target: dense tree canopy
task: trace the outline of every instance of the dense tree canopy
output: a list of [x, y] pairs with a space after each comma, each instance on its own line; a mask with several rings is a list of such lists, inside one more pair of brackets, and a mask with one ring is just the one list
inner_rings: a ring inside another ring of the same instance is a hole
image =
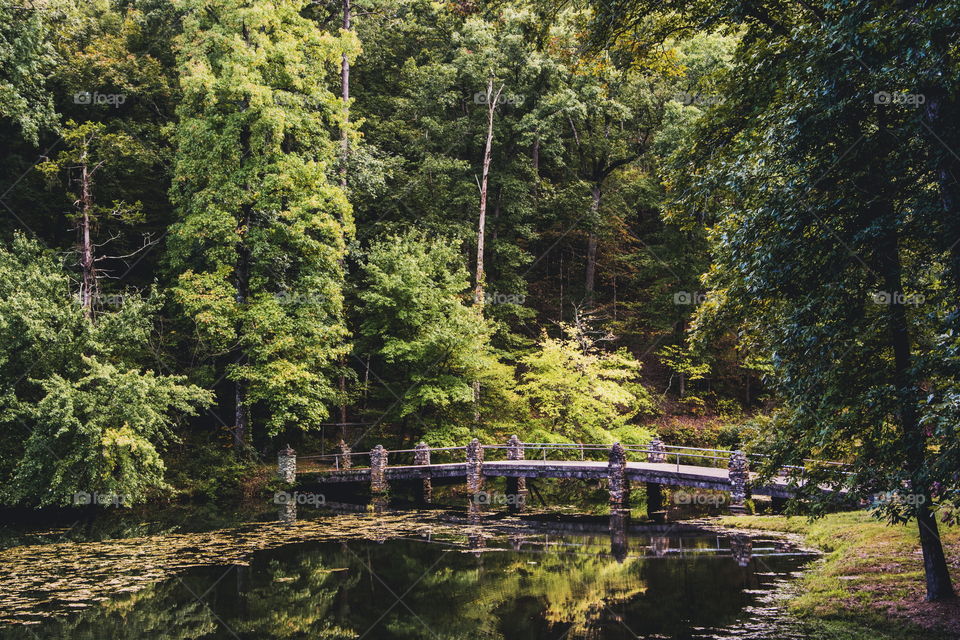
[[672, 157], [670, 218], [707, 224], [714, 260], [704, 278], [710, 291], [693, 324], [700, 343], [713, 341], [732, 324], [748, 335], [755, 353], [770, 360], [771, 381], [782, 404], [759, 445], [771, 453], [770, 471], [785, 463], [803, 467], [805, 458], [845, 459], [852, 463], [850, 476], [830, 467], [816, 469], [806, 486], [809, 500], [822, 501], [821, 483], [899, 497], [879, 504], [879, 511], [895, 522], [917, 518], [924, 557], [928, 599], [953, 595], [933, 513], [950, 505], [958, 471], [956, 418], [948, 418], [958, 382], [954, 350], [958, 291], [956, 213], [955, 130], [942, 120], [957, 107], [956, 6], [937, 3], [847, 3], [835, 6], [784, 6], [777, 3], [676, 3], [671, 17], [644, 2], [622, 2], [612, 8], [625, 30], [598, 32], [598, 37], [656, 37], [665, 22], [689, 20], [744, 32], [730, 66], [713, 85], [720, 99], [697, 123], [686, 147]]

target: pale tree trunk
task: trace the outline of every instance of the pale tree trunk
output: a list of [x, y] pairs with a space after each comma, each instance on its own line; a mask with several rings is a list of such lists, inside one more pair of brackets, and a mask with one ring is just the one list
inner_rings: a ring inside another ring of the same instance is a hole
[[[676, 338], [679, 345], [683, 347], [686, 331], [686, 320], [681, 320], [677, 325], [676, 334]], [[685, 397], [687, 380], [686, 375], [682, 370], [678, 374], [679, 389], [678, 392], [681, 399]]]
[[98, 288], [91, 230], [92, 220], [91, 212], [93, 207], [92, 184], [92, 176], [88, 167], [86, 153], [84, 153], [81, 163], [81, 213], [79, 234], [80, 238], [80, 262], [82, 281], [81, 302], [84, 312], [88, 319], [93, 320], [94, 304]]
[[238, 380], [235, 384], [235, 415], [234, 446], [236, 455], [240, 456], [244, 454], [247, 434], [249, 427], [249, 411], [246, 405], [246, 388], [245, 383]]
[[487, 121], [487, 131], [480, 186], [480, 197], [477, 244], [474, 304], [483, 306], [484, 298], [485, 274], [484, 267], [484, 247], [488, 185], [489, 171], [492, 153], [493, 131], [494, 117], [496, 106], [504, 86], [500, 87], [494, 96], [493, 87], [493, 77], [488, 80], [486, 95], [488, 116]]
[[589, 304], [593, 303], [595, 284], [596, 261], [597, 243], [597, 236], [595, 232], [591, 231], [588, 236], [586, 260], [585, 275], [585, 301]]
[[[343, 54], [341, 72], [341, 95], [344, 112], [344, 125], [341, 132], [340, 188], [346, 190], [348, 183], [348, 162], [350, 151], [348, 128], [349, 119], [350, 81], [350, 64], [347, 54]], [[346, 391], [346, 375], [340, 374], [338, 382], [339, 389], [341, 396], [341, 404], [339, 408], [339, 413], [341, 425], [341, 429], [345, 434], [347, 418]], [[350, 0], [342, 0], [343, 19], [342, 24], [344, 30], [349, 31], [351, 27], [352, 9]], [[346, 358], [340, 358], [341, 367], [346, 367]]]
[[[504, 85], [499, 88], [494, 95], [493, 86], [493, 78], [489, 77], [486, 91], [487, 107], [487, 133], [483, 158], [482, 173], [480, 185], [480, 196], [477, 243], [475, 285], [474, 296], [474, 303], [482, 316], [485, 295], [484, 246], [489, 171], [492, 154], [493, 129], [495, 110]], [[479, 379], [473, 382], [474, 408], [474, 420], [478, 425], [480, 421], [480, 395], [481, 387]]]
[[598, 224], [601, 199], [601, 186], [597, 182], [592, 188], [592, 199], [591, 203], [592, 221], [594, 226], [589, 233], [588, 239], [585, 274], [585, 303], [592, 304], [594, 296], [596, 271], [597, 235], [594, 227]]
[[[341, 132], [341, 153], [340, 186], [345, 189], [347, 185], [347, 163], [350, 149], [348, 132], [349, 114], [348, 108], [350, 96], [350, 65], [348, 57], [344, 52], [342, 56], [341, 81], [341, 96], [343, 104], [345, 122]], [[344, 30], [349, 31], [351, 27], [352, 9], [350, 0], [342, 0], [343, 18], [342, 24]]]

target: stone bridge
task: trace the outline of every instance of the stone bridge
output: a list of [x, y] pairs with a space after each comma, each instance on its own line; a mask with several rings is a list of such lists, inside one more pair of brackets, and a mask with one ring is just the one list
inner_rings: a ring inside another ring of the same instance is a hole
[[[280, 452], [278, 461], [279, 477], [288, 484], [309, 485], [344, 483], [368, 484], [373, 495], [386, 495], [392, 482], [420, 483], [422, 501], [431, 502], [433, 479], [449, 482], [463, 479], [470, 495], [482, 495], [485, 478], [504, 477], [507, 481], [507, 496], [517, 496], [518, 500], [506, 502], [512, 506], [524, 503], [527, 478], [571, 478], [606, 481], [611, 509], [628, 509], [632, 483], [646, 484], [648, 514], [652, 519], [663, 521], [664, 512], [662, 485], [677, 486], [729, 492], [731, 512], [745, 512], [744, 501], [752, 495], [767, 495], [779, 502], [794, 496], [795, 489], [784, 473], [760, 483], [750, 469], [748, 455], [741, 451], [669, 446], [655, 438], [645, 447], [614, 445], [541, 443], [523, 443], [514, 435], [505, 445], [483, 445], [476, 438], [468, 446], [431, 448], [422, 442], [413, 449], [387, 451], [379, 444], [370, 452], [352, 452], [342, 441], [337, 455], [303, 456], [301, 460], [327, 460], [332, 468], [317, 470], [298, 470], [296, 453], [288, 447]], [[431, 463], [431, 454], [461, 452], [465, 455], [462, 462]], [[402, 454], [412, 454], [413, 463], [390, 465], [389, 458]], [[555, 460], [548, 457], [552, 451], [578, 456], [581, 460]], [[606, 452], [606, 461], [584, 459], [588, 453]], [[504, 459], [485, 459], [485, 452], [506, 452]], [[369, 467], [355, 467], [356, 458], [369, 456]], [[542, 458], [528, 459], [525, 455], [531, 451], [542, 452]], [[627, 460], [632, 456], [640, 461]]]

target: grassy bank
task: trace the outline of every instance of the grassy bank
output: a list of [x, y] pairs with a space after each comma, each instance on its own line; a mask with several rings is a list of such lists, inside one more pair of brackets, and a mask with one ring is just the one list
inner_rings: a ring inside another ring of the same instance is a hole
[[[938, 604], [924, 602], [924, 577], [916, 523], [903, 526], [890, 526], [875, 520], [865, 511], [832, 514], [812, 523], [806, 517], [766, 516], [725, 517], [721, 519], [721, 525], [743, 529], [758, 529], [798, 534], [810, 545], [823, 551], [826, 555], [816, 563], [799, 583], [800, 593], [789, 602], [791, 610], [822, 631], [819, 637], [856, 640], [861, 638], [914, 639], [960, 638], [960, 606], [956, 603]], [[960, 589], [960, 527], [940, 526], [955, 587]]]

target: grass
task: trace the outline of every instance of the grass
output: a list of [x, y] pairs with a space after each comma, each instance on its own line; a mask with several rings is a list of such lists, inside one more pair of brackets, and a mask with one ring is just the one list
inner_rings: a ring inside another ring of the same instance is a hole
[[[929, 603], [924, 601], [924, 577], [916, 522], [905, 525], [889, 525], [874, 519], [864, 511], [834, 513], [813, 522], [802, 516], [746, 516], [721, 518], [721, 524], [729, 527], [783, 532], [801, 536], [807, 544], [822, 550], [825, 554], [799, 582], [799, 593], [789, 603], [790, 610], [820, 630], [817, 637], [856, 640], [862, 638], [935, 640], [960, 637], [960, 605], [956, 603]], [[941, 532], [955, 587], [960, 587], [960, 527], [941, 526]]]

